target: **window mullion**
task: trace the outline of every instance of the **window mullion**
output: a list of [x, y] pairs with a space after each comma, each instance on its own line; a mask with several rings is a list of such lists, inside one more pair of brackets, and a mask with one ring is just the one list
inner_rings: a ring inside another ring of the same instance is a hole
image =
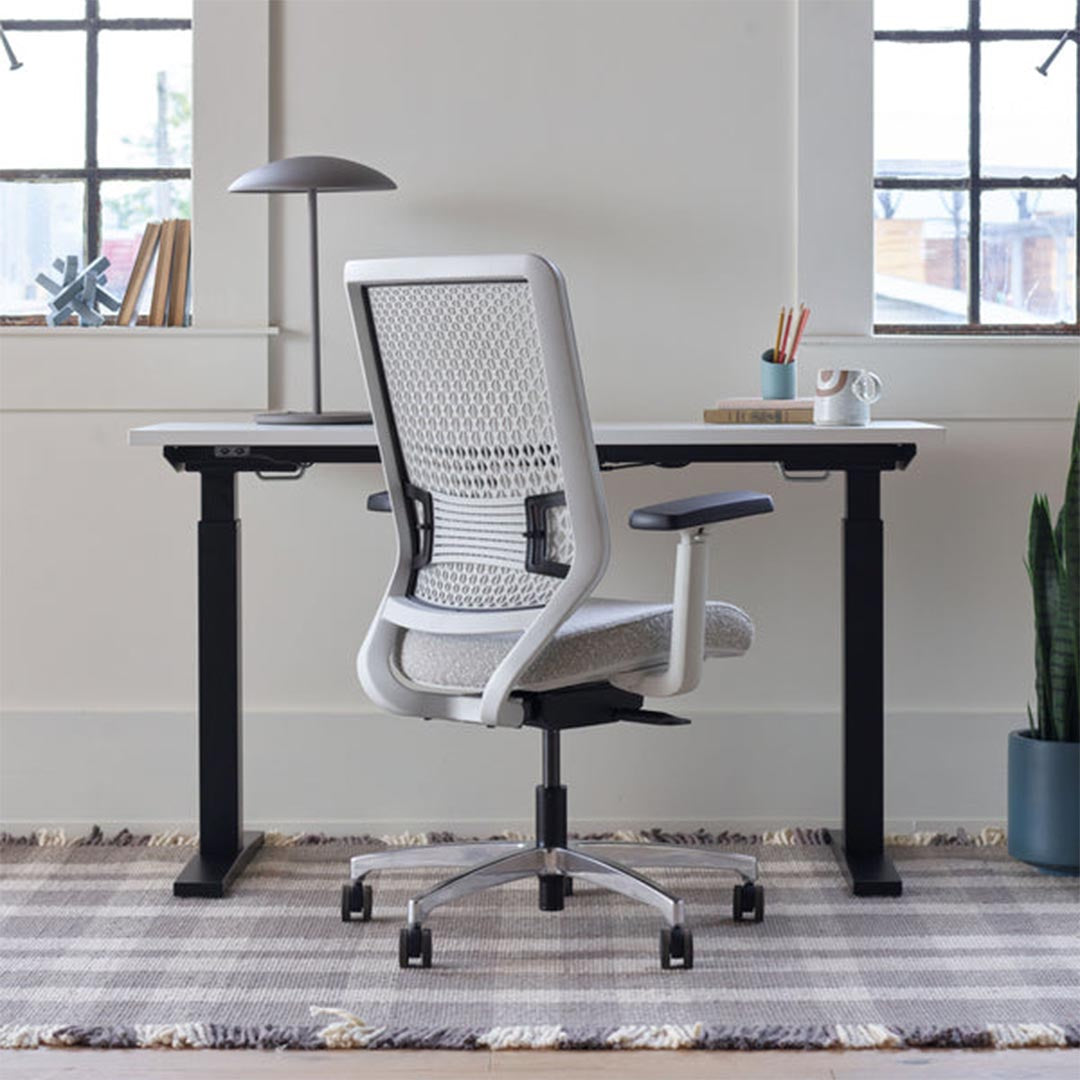
[[98, 0], [87, 0], [86, 85], [86, 104], [85, 161], [87, 173], [86, 202], [86, 263], [90, 262], [99, 255], [101, 243], [101, 224], [100, 183], [98, 175], [97, 141], [98, 121]]
[[969, 0], [970, 69], [969, 74], [969, 169], [970, 177], [968, 266], [969, 270], [968, 295], [968, 320], [970, 325], [978, 326], [981, 316], [981, 89], [981, 48], [980, 33], [981, 25], [979, 0]]
[[[1074, 205], [1074, 235], [1073, 239], [1074, 255], [1074, 291], [1073, 295], [1074, 311], [1074, 321], [1080, 327], [1080, 85], [1078, 85], [1075, 115], [1076, 133], [1076, 153], [1074, 178], [1076, 194]], [[1079, 54], [1080, 52], [1080, 0], [1077, 0], [1074, 25], [1076, 32], [1074, 43]], [[1080, 56], [1076, 63], [1080, 71]]]

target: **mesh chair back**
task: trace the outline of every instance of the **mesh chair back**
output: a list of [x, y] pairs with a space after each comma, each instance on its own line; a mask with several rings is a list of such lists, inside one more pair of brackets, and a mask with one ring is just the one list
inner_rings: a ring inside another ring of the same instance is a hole
[[[609, 554], [608, 523], [564, 283], [556, 267], [536, 255], [513, 255], [353, 261], [346, 265], [345, 280], [398, 537], [397, 561], [381, 605], [358, 656], [358, 675], [375, 704], [402, 714], [506, 725], [521, 725], [525, 708], [515, 692], [523, 673], [601, 579]], [[397, 659], [402, 634], [411, 630], [437, 634], [515, 633], [515, 642], [479, 694], [447, 692], [414, 684], [401, 674]]]
[[564, 472], [532, 286], [528, 280], [496, 279], [369, 284], [363, 291], [363, 301], [377, 357], [381, 386], [413, 527], [412, 576], [405, 594], [440, 608], [491, 610], [543, 607], [568, 572], [574, 557], [573, 524], [566, 504]]

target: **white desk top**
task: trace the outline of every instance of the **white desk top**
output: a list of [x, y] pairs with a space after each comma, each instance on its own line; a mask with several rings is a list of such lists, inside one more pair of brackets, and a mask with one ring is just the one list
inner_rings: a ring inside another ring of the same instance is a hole
[[[596, 444], [602, 445], [797, 444], [880, 443], [913, 443], [923, 446], [944, 441], [945, 429], [939, 425], [907, 420], [901, 421], [876, 421], [867, 427], [818, 427], [811, 424], [773, 425], [728, 425], [685, 422], [598, 422], [593, 425]], [[155, 424], [129, 430], [130, 446], [207, 446], [220, 445], [307, 446], [369, 446], [377, 443], [372, 425], [261, 425], [254, 423], [188, 422]]]

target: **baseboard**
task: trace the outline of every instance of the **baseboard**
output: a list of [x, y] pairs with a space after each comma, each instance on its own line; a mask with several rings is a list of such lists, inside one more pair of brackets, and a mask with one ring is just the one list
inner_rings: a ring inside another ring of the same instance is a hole
[[[386, 835], [442, 829], [482, 836], [508, 829], [530, 833], [532, 792], [539, 766], [535, 732], [499, 731], [365, 714], [252, 712], [245, 717], [245, 810], [247, 827], [338, 835]], [[656, 826], [673, 830], [730, 828], [741, 831], [837, 825], [840, 811], [840, 723], [834, 712], [714, 712], [692, 714], [693, 726], [673, 730], [624, 725], [567, 733], [563, 749], [572, 824], [578, 832]], [[50, 826], [79, 836], [96, 824], [107, 832], [125, 828], [140, 832], [191, 831], [197, 818], [195, 719], [179, 712], [0, 712], [0, 827], [15, 834]], [[978, 830], [1004, 821], [1006, 736], [1021, 723], [1009, 712], [891, 712], [887, 723], [886, 814], [888, 832]]]

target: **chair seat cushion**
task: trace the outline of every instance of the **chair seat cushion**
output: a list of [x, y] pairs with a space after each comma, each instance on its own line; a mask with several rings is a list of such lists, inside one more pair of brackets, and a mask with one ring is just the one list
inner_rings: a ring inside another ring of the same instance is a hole
[[[571, 616], [525, 674], [519, 689], [536, 691], [595, 681], [620, 674], [664, 666], [669, 656], [672, 615], [672, 605], [590, 598]], [[517, 639], [517, 634], [450, 635], [409, 630], [401, 632], [396, 660], [400, 673], [417, 685], [449, 690], [480, 691]], [[740, 655], [748, 649], [753, 639], [753, 623], [747, 614], [735, 605], [709, 601], [706, 613], [706, 657]]]

